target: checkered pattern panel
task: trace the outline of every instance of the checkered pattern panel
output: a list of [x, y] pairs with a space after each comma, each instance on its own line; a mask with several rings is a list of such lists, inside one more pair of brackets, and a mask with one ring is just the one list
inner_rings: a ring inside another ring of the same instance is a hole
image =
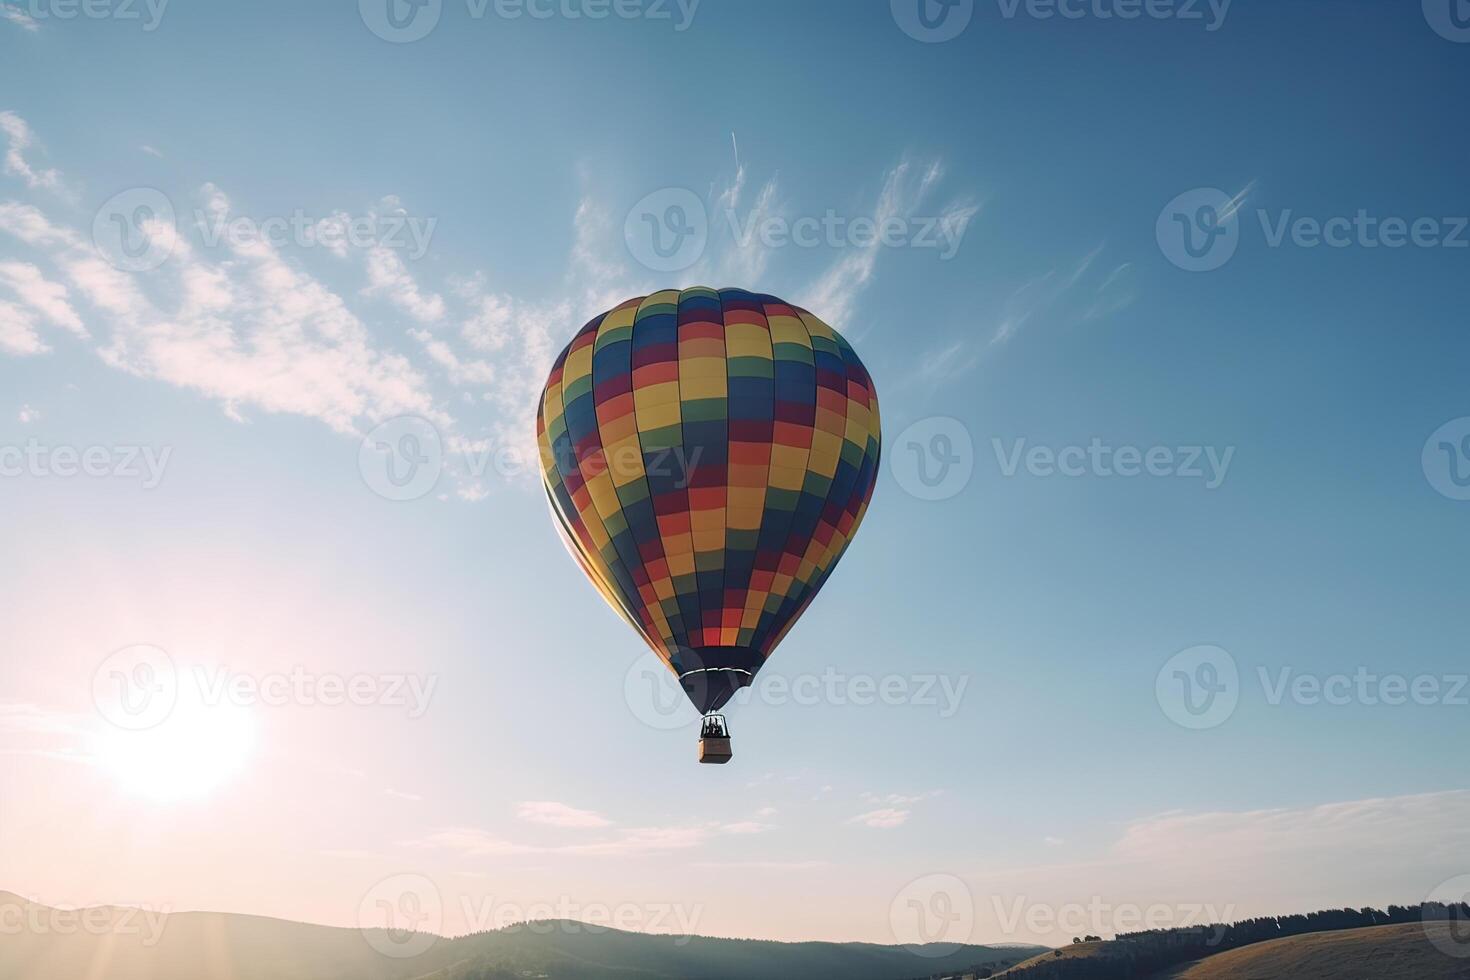
[[667, 290], [624, 303], [586, 323], [556, 359], [543, 393], [536, 421], [543, 476], [552, 510], [584, 571], [610, 603], [678, 674], [688, 667], [759, 662], [769, 655], [829, 576], [864, 517], [875, 484], [881, 443], [877, 399], [872, 380], [851, 347], [837, 332], [808, 312], [772, 296], [731, 289]]

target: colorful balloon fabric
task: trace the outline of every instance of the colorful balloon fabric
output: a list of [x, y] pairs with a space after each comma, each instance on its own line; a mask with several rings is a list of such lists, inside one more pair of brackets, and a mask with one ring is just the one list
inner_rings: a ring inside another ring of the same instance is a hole
[[772, 296], [733, 289], [671, 289], [628, 301], [586, 323], [556, 359], [542, 395], [536, 423], [543, 477], [551, 509], [580, 565], [605, 598], [677, 675], [690, 700], [704, 713], [716, 710], [753, 677], [830, 575], [864, 517], [876, 481], [881, 443], [877, 397], [870, 377], [848, 342], [814, 315]]

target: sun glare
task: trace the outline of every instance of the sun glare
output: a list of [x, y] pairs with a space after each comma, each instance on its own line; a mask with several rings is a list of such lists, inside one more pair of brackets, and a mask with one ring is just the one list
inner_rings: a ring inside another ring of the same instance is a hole
[[231, 704], [206, 704], [194, 697], [182, 698], [168, 717], [154, 727], [139, 731], [114, 730], [104, 737], [98, 750], [102, 765], [127, 793], [161, 804], [204, 798], [233, 780], [244, 767], [254, 746], [256, 725], [247, 708]]

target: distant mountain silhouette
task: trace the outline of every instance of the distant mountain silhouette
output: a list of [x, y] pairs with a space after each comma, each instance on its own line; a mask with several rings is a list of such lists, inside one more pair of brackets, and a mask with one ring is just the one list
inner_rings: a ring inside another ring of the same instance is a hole
[[[859, 943], [793, 943], [637, 934], [563, 920], [531, 923], [451, 940], [420, 937], [412, 944], [401, 934], [311, 925], [255, 916], [196, 912], [150, 916], [138, 910], [111, 907], [64, 913], [0, 892], [0, 978], [7, 980], [526, 980], [539, 977], [548, 980], [668, 980], [687, 977], [714, 980], [766, 980], [775, 976], [810, 980], [898, 980], [957, 972], [978, 965], [999, 969], [1044, 951], [1039, 946], [963, 946], [942, 956], [921, 955], [911, 948]], [[395, 957], [382, 952], [425, 947], [417, 956]]]

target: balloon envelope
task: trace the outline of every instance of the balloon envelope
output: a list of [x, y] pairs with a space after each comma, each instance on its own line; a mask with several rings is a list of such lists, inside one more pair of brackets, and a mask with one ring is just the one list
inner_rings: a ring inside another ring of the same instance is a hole
[[877, 397], [868, 373], [847, 341], [810, 313], [771, 296], [734, 289], [671, 289], [628, 301], [586, 323], [557, 358], [543, 391], [536, 424], [543, 476], [551, 510], [581, 567], [603, 596], [676, 674], [700, 712], [715, 711], [752, 678], [828, 578], [862, 521], [875, 484], [881, 443]]

